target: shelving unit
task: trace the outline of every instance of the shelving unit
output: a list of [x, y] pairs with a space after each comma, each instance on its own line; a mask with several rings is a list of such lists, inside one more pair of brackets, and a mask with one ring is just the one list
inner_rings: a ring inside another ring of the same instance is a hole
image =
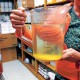
[[[51, 65], [50, 62], [41, 61], [34, 58], [33, 53], [27, 51], [27, 48], [30, 47], [30, 49], [32, 49], [32, 45], [31, 42], [28, 41], [24, 39], [18, 38], [18, 50], [17, 51], [20, 51], [18, 52], [18, 58], [35, 76], [39, 78], [39, 80], [45, 80], [45, 78], [43, 77], [38, 72], [39, 63], [43, 64], [46, 67], [46, 69], [51, 69], [54, 72], [56, 67]], [[29, 58], [30, 61], [30, 63], [25, 63], [25, 60], [26, 58]], [[27, 44], [28, 43], [28, 45]], [[28, 45], [30, 45], [28, 46]]]
[[1, 27], [0, 32], [0, 48], [2, 56], [2, 62], [6, 62], [14, 60], [18, 59], [17, 58], [16, 52], [17, 54], [16, 49], [17, 43], [17, 39], [14, 32], [13, 27], [12, 29], [9, 17], [12, 10], [13, 9], [15, 8], [15, 1], [17, 0], [0, 0], [0, 29]]

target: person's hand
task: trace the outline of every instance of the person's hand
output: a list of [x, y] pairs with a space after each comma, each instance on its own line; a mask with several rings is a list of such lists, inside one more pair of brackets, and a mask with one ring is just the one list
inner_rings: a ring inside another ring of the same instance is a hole
[[11, 12], [10, 18], [13, 28], [17, 29], [18, 28], [22, 28], [22, 27], [24, 24], [26, 20], [26, 18], [25, 9], [21, 7], [16, 10], [12, 10], [12, 14]]
[[72, 48], [68, 48], [70, 49], [63, 50], [63, 54], [62, 59], [73, 58], [77, 60], [80, 60], [80, 52], [79, 52]]

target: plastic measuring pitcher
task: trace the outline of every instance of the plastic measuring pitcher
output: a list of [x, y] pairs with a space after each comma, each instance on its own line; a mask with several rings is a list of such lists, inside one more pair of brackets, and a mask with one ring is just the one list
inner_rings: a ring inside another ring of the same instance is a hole
[[71, 7], [67, 5], [62, 5], [64, 6], [51, 6], [47, 7], [47, 8], [45, 11], [43, 7], [32, 9], [31, 14], [32, 12], [31, 16], [32, 14], [32, 27], [33, 43], [33, 56], [37, 59], [42, 60], [46, 60], [44, 61], [49, 60], [57, 60], [61, 59], [62, 55], [64, 40], [65, 25], [66, 19], [66, 15], [68, 11]]

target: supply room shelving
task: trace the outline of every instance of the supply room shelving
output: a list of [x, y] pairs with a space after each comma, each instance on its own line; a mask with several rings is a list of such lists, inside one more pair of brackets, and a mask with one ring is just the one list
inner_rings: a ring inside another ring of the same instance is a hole
[[2, 56], [2, 62], [8, 62], [6, 61], [16, 60], [17, 59], [16, 50], [17, 43], [17, 39], [15, 35], [14, 30], [11, 26], [10, 18], [9, 17], [12, 10], [13, 9], [15, 8], [15, 1], [17, 0], [0, 0], [0, 48]]
[[[39, 74], [41, 73], [38, 73], [39, 62], [40, 63], [42, 63], [46, 68], [47, 66], [47, 70], [49, 68], [50, 69], [54, 71], [55, 71], [55, 69], [56, 67], [50, 64], [50, 62], [41, 61], [34, 58], [33, 53], [31, 52], [29, 52], [25, 49], [29, 47], [31, 48], [29, 49], [32, 49], [32, 45], [31, 42], [27, 41], [24, 39], [18, 38], [18, 42], [19, 40], [21, 42], [21, 46], [18, 50], [20, 49], [21, 51], [20, 50], [21, 54], [20, 52], [21, 56], [18, 56], [18, 59], [31, 71], [35, 76], [39, 78], [39, 80], [45, 80], [45, 78], [44, 78]], [[30, 59], [30, 63], [25, 63], [25, 59], [28, 58]], [[28, 46], [27, 44], [28, 42]]]

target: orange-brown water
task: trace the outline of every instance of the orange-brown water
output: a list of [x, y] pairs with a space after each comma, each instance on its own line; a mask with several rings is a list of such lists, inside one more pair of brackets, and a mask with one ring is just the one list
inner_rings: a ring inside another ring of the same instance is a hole
[[55, 24], [46, 26], [44, 24], [44, 26], [40, 24], [34, 24], [33, 26], [32, 24], [33, 32], [33, 56], [38, 59], [43, 60], [59, 60], [62, 56], [63, 44], [64, 40], [63, 25], [57, 24], [53, 25]]

